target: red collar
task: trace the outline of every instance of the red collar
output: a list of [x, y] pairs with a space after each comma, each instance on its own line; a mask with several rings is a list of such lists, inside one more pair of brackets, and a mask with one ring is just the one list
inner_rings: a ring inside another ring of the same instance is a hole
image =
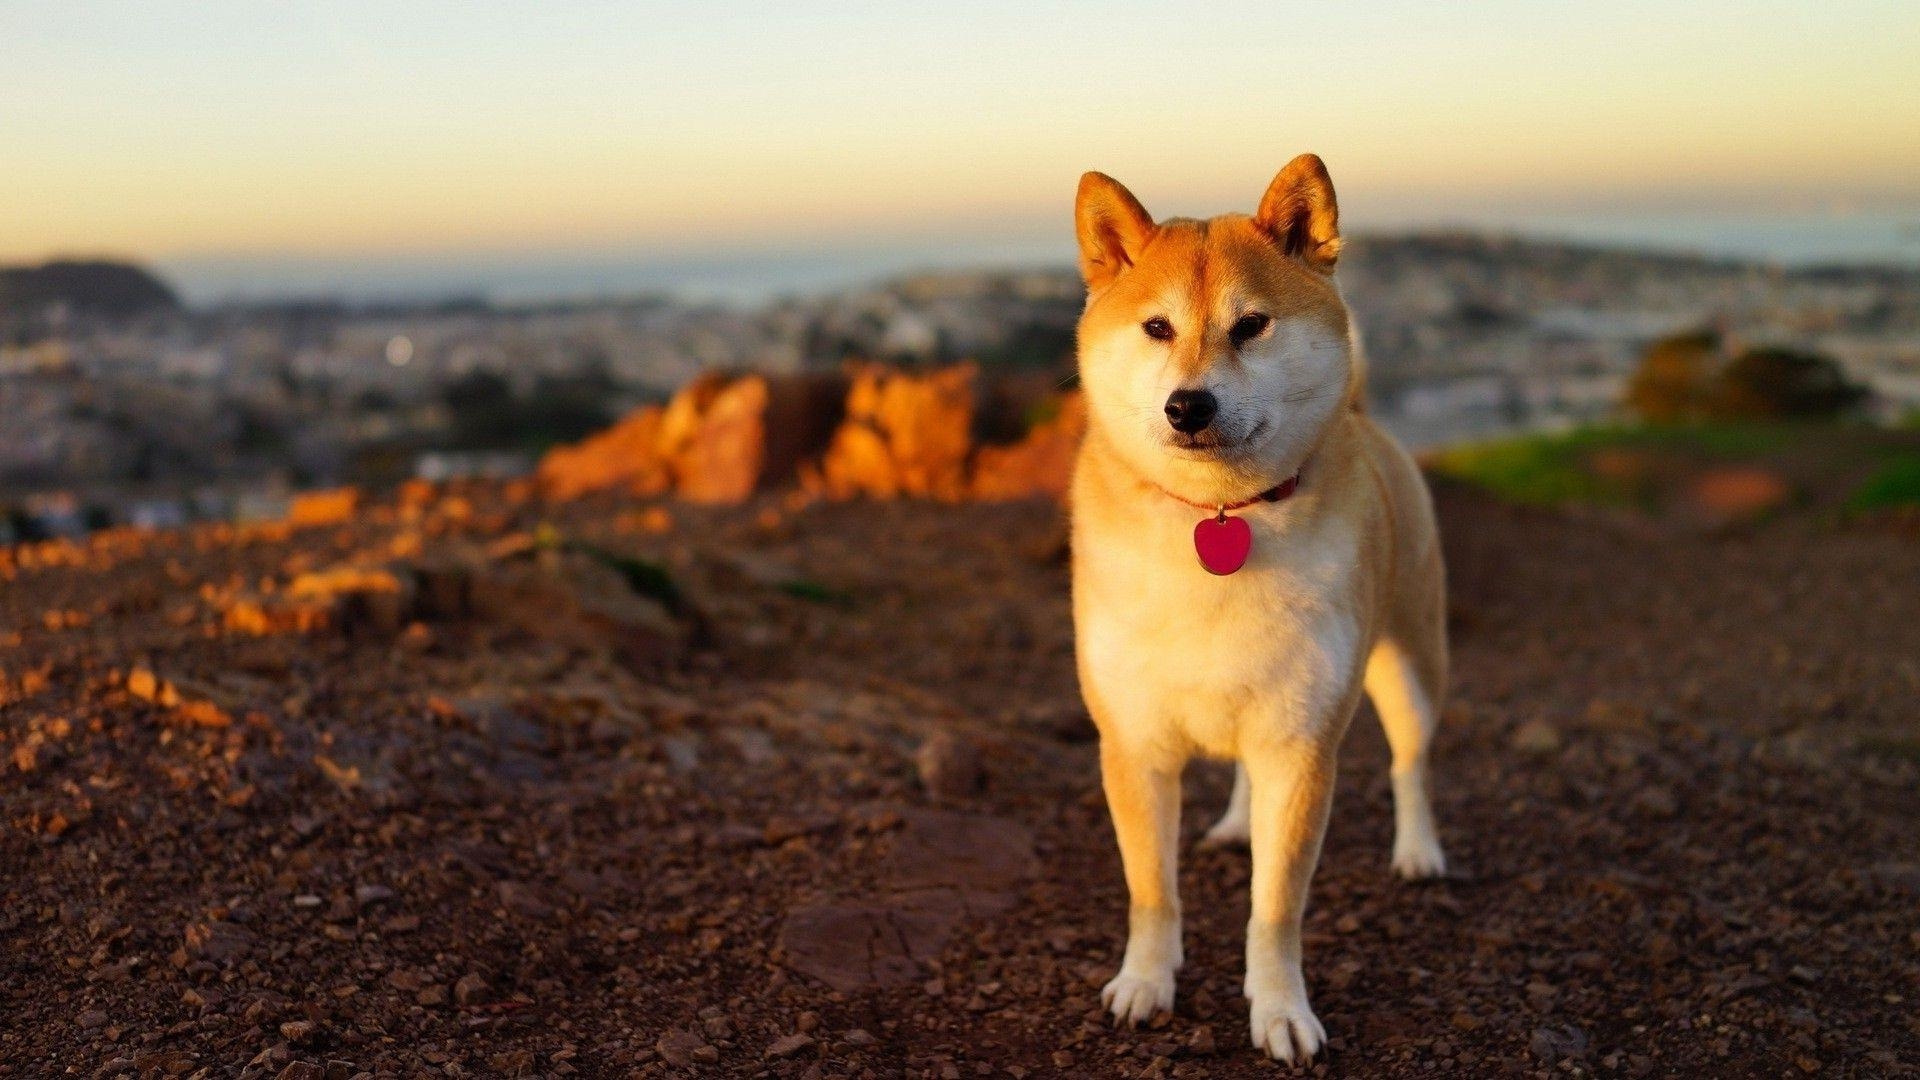
[[1293, 476], [1251, 498], [1235, 502], [1220, 504], [1193, 502], [1163, 488], [1159, 489], [1169, 497], [1190, 506], [1205, 510], [1216, 510], [1223, 514], [1227, 511], [1242, 509], [1263, 502], [1277, 502], [1285, 499], [1295, 493], [1301, 478], [1301, 472], [1296, 472]]

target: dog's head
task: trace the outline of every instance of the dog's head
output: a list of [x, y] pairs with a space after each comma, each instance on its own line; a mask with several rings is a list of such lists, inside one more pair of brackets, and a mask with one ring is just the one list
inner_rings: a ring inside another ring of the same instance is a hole
[[1315, 155], [1301, 155], [1278, 173], [1252, 216], [1232, 214], [1206, 220], [1172, 219], [1157, 224], [1125, 187], [1099, 172], [1082, 176], [1075, 208], [1080, 264], [1090, 294], [1078, 330], [1079, 370], [1094, 424], [1109, 446], [1141, 475], [1182, 498], [1203, 503], [1243, 500], [1297, 472], [1355, 390], [1355, 361], [1348, 314], [1332, 276], [1340, 245], [1334, 192], [1324, 165]]

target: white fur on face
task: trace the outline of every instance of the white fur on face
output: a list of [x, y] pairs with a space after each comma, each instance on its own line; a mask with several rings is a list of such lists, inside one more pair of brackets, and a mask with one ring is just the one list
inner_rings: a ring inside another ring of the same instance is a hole
[[[1243, 498], [1290, 476], [1303, 462], [1344, 400], [1354, 351], [1347, 335], [1331, 333], [1319, 320], [1276, 319], [1261, 335], [1234, 351], [1222, 341], [1219, 354], [1198, 372], [1184, 371], [1173, 361], [1175, 344], [1150, 339], [1137, 325], [1122, 324], [1086, 345], [1081, 360], [1082, 379], [1093, 414], [1118, 453], [1135, 469], [1167, 490], [1198, 502]], [[1180, 389], [1207, 389], [1217, 397], [1220, 410], [1208, 434], [1217, 438], [1219, 446], [1199, 449], [1182, 446], [1163, 412], [1169, 395]], [[1197, 334], [1194, 318], [1174, 313], [1175, 327]], [[1215, 314], [1224, 326], [1246, 312], [1232, 309]]]

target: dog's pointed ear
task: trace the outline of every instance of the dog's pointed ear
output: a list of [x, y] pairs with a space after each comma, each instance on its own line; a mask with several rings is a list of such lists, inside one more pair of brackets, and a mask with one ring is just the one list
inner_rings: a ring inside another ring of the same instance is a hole
[[1255, 222], [1275, 240], [1287, 254], [1324, 273], [1332, 273], [1340, 251], [1337, 203], [1330, 177], [1321, 159], [1315, 154], [1302, 154], [1293, 159], [1276, 176], [1265, 193], [1254, 216]]
[[1154, 221], [1133, 195], [1120, 183], [1100, 172], [1086, 172], [1080, 180], [1075, 207], [1076, 229], [1082, 275], [1090, 290], [1102, 288], [1133, 263], [1155, 229]]

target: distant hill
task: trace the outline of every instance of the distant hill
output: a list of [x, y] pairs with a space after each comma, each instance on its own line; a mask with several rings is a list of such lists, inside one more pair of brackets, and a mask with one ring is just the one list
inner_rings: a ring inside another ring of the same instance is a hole
[[151, 273], [131, 264], [106, 261], [56, 261], [33, 267], [0, 267], [0, 316], [36, 314], [50, 306], [63, 304], [79, 313], [112, 316], [126, 316], [179, 308], [180, 302], [172, 288]]

